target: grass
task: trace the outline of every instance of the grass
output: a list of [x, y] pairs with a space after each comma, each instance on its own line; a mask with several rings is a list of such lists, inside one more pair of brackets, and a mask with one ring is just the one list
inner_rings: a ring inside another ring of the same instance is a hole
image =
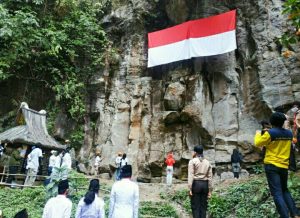
[[[249, 178], [248, 180], [240, 181], [224, 186], [225, 185], [214, 187], [213, 195], [209, 201], [208, 211], [212, 218], [222, 218], [227, 217], [242, 218], [246, 217], [253, 218], [278, 218], [279, 216], [277, 212], [271, 195], [269, 191], [265, 175], [262, 175]], [[191, 214], [190, 201], [187, 188], [173, 193], [161, 193], [161, 199], [168, 199], [184, 208], [187, 213]], [[288, 187], [298, 207], [300, 206], [300, 179], [299, 174], [295, 174], [291, 173], [288, 183]]]
[[178, 218], [178, 216], [176, 213], [176, 211], [173, 206], [168, 203], [162, 202], [157, 202], [148, 201], [144, 202], [141, 202], [139, 210], [140, 212], [140, 217], [171, 217]]
[[[209, 201], [209, 214], [214, 218], [234, 217], [239, 218], [247, 217], [252, 218], [275, 218], [279, 217], [277, 213], [265, 179], [265, 175], [252, 177], [247, 180], [241, 181], [224, 186], [215, 187], [212, 197]], [[30, 218], [40, 218], [42, 214], [43, 208], [46, 202], [46, 190], [43, 186], [38, 188], [15, 189], [7, 188], [0, 188], [0, 206], [6, 218], [13, 217], [19, 211], [27, 207]], [[171, 193], [161, 193], [160, 197], [164, 200], [158, 203], [151, 201], [141, 202], [139, 210], [141, 217], [179, 217], [173, 204], [180, 205], [187, 213], [191, 214], [190, 201], [187, 188]], [[300, 206], [300, 181], [299, 174], [291, 174], [288, 184], [291, 193], [298, 207]], [[80, 198], [86, 193], [85, 189], [79, 189], [72, 193], [71, 199], [73, 203], [73, 215]], [[109, 201], [109, 196], [107, 193], [104, 197], [106, 214], [108, 215]], [[103, 184], [100, 187], [110, 190], [112, 188]], [[88, 184], [79, 184], [83, 187], [87, 187]]]

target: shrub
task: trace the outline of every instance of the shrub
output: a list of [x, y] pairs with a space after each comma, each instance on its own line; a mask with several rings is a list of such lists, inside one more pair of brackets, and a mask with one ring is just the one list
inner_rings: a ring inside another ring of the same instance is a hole
[[[60, 180], [65, 177], [66, 169], [64, 168], [59, 168], [57, 174], [55, 178], [47, 187], [29, 188], [20, 189], [4, 188], [0, 188], [0, 209], [3, 210], [3, 214], [8, 218], [14, 217], [17, 212], [25, 208], [27, 209], [30, 218], [40, 218], [42, 215], [44, 206], [45, 206], [47, 199], [57, 194], [57, 185]], [[68, 178], [69, 182], [71, 191], [69, 197], [73, 204], [72, 210], [72, 214], [74, 215], [79, 201], [84, 195], [88, 188], [89, 183], [87, 178], [82, 174], [78, 173], [74, 171], [70, 171]], [[108, 213], [108, 207], [107, 207], [109, 199], [104, 197], [106, 204], [106, 210]]]
[[[257, 177], [242, 183], [238, 184], [234, 184], [226, 188], [215, 191], [212, 197], [209, 202], [209, 212], [213, 218], [234, 217], [241, 218], [245, 217], [256, 218], [275, 218], [279, 217], [272, 197], [269, 190], [265, 176], [261, 177]], [[295, 201], [299, 204], [300, 200], [299, 187], [300, 189], [300, 179], [292, 173], [289, 180], [289, 189]]]
[[169, 199], [174, 202], [178, 204], [182, 207], [184, 208], [184, 209], [187, 213], [191, 213], [190, 200], [190, 198], [188, 194], [188, 189], [181, 189], [183, 190], [179, 190], [173, 193], [168, 193], [162, 192], [164, 193], [160, 193], [160, 197], [163, 199]]
[[13, 217], [16, 213], [25, 208], [27, 209], [30, 218], [40, 218], [42, 213], [42, 211], [46, 201], [46, 192], [44, 187], [40, 187], [38, 188], [15, 189], [7, 188], [0, 188], [0, 209], [2, 209], [4, 216], [8, 218]]
[[[226, 187], [221, 188], [215, 187], [212, 196], [209, 200], [208, 210], [211, 217], [216, 218], [232, 217], [241, 218], [247, 217], [254, 218], [275, 218], [279, 217], [272, 197], [269, 190], [265, 176], [261, 176], [253, 177], [246, 181], [241, 181]], [[183, 189], [171, 194], [165, 193], [161, 193], [160, 196], [163, 199], [169, 199], [174, 202], [181, 205], [185, 210], [187, 212], [191, 214], [190, 200], [187, 189]], [[298, 174], [291, 173], [288, 183], [289, 189], [298, 207], [300, 206], [300, 179]]]
[[178, 217], [178, 215], [176, 213], [176, 211], [173, 206], [168, 203], [158, 202], [154, 202], [148, 201], [146, 202], [141, 202], [140, 207], [140, 215], [141, 217], [145, 216], [158, 217]]

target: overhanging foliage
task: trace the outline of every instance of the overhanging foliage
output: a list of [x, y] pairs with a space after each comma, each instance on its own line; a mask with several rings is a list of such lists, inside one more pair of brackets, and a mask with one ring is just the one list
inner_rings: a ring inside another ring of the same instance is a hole
[[86, 89], [92, 76], [101, 70], [103, 63], [103, 58], [107, 53], [108, 40], [105, 33], [100, 24], [100, 20], [103, 14], [102, 10], [104, 6], [101, 2], [72, 0], [52, 0], [48, 1], [40, 0], [27, 1], [11, 0], [3, 0], [0, 6], [0, 82], [10, 78], [22, 79], [30, 81], [34, 80], [43, 83], [46, 88], [50, 89], [54, 92], [57, 101], [62, 103], [66, 108], [71, 117], [77, 120], [81, 119], [85, 111], [85, 101]]

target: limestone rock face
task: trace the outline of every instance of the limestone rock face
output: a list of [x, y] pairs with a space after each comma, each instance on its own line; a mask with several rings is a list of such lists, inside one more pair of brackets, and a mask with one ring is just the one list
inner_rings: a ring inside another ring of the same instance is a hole
[[58, 114], [55, 121], [54, 131], [54, 135], [56, 138], [65, 139], [66, 139], [66, 137], [73, 129], [74, 131], [75, 123], [70, 120], [67, 116], [67, 115], [61, 112], [61, 113]]
[[[239, 147], [244, 157], [245, 164], [259, 160], [259, 156], [253, 148], [253, 139], [256, 129], [260, 129], [259, 121], [268, 118], [274, 109], [281, 107], [287, 110], [295, 101], [300, 99], [300, 62], [295, 56], [286, 59], [281, 56], [281, 49], [276, 40], [286, 29], [286, 18], [281, 14], [283, 1], [279, 0], [267, 1], [260, 0], [252, 1], [186, 0], [156, 1], [131, 0], [133, 1], [115, 1], [108, 14], [102, 21], [118, 53], [117, 61], [108, 60], [108, 64], [93, 83], [96, 88], [90, 99], [90, 114], [99, 114], [95, 122], [96, 128], [92, 134], [88, 127], [90, 119], [86, 119], [87, 125], [85, 143], [78, 154], [82, 164], [89, 165], [95, 154], [95, 144], [100, 151], [103, 158], [101, 172], [112, 174], [115, 167], [114, 163], [117, 152], [125, 152], [136, 176], [140, 182], [161, 181], [165, 174], [165, 166], [164, 161], [167, 153], [172, 150], [176, 161], [174, 174], [177, 179], [186, 180], [188, 162], [191, 157], [193, 147], [201, 143], [205, 149], [205, 155], [216, 169], [216, 173], [220, 176], [222, 172], [227, 171], [232, 149]], [[226, 54], [207, 57], [201, 57], [147, 69], [147, 33], [165, 28], [190, 20], [214, 15], [231, 10], [237, 7], [237, 50]], [[231, 173], [224, 173], [221, 178], [231, 177]], [[89, 169], [81, 166], [82, 171]]]
[[185, 86], [182, 84], [178, 82], [177, 82], [169, 84], [166, 90], [164, 97], [164, 102], [165, 110], [180, 110], [183, 108], [184, 104], [185, 90]]

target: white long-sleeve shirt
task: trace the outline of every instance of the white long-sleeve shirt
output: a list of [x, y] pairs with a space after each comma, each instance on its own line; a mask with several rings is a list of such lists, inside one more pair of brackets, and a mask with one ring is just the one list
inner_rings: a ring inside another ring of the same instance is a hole
[[128, 160], [126, 157], [125, 159], [121, 159], [120, 164], [121, 168], [126, 165], [128, 164]]
[[62, 158], [62, 163], [61, 167], [66, 167], [67, 169], [71, 169], [72, 167], [71, 168], [72, 164], [71, 156], [67, 151], [67, 154], [66, 152]]
[[116, 167], [119, 168], [120, 168], [121, 158], [123, 157], [118, 156], [117, 158], [116, 156], [115, 164], [116, 162]]
[[33, 169], [37, 171], [39, 167], [39, 158], [42, 157], [43, 157], [42, 152], [43, 151], [39, 148], [34, 148], [30, 153], [27, 158], [27, 164], [26, 169]]
[[95, 161], [94, 165], [95, 167], [99, 167], [102, 160], [99, 156], [97, 156], [95, 157]]
[[48, 200], [44, 208], [42, 218], [69, 218], [71, 217], [72, 203], [65, 195], [57, 195], [57, 196], [52, 198]]
[[49, 159], [49, 165], [47, 166], [51, 167], [55, 167], [56, 165], [56, 158], [58, 158], [54, 155], [51, 155]]
[[127, 178], [122, 179], [122, 180], [115, 182], [113, 186], [112, 187], [110, 199], [109, 216], [109, 218], [138, 218], [139, 198], [139, 189], [138, 185]]
[[84, 197], [79, 201], [76, 212], [76, 218], [105, 218], [104, 201], [96, 195], [95, 198], [95, 199], [91, 204], [87, 205], [84, 201]]
[[62, 155], [61, 154], [57, 156], [56, 155], [55, 163], [55, 167], [60, 168], [61, 166]]

